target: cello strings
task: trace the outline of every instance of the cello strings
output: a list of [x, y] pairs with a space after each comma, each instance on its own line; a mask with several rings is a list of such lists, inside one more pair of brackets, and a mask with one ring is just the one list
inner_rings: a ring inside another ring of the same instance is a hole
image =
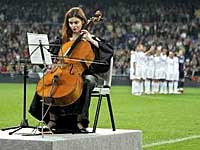
[[66, 56], [67, 57], [63, 56], [59, 56], [53, 55], [52, 58], [57, 58], [63, 60], [61, 59], [66, 58], [72, 61], [82, 62], [86, 62], [87, 64], [87, 62], [97, 64], [106, 65], [106, 62], [100, 62], [88, 60], [77, 59], [75, 58], [70, 58]]

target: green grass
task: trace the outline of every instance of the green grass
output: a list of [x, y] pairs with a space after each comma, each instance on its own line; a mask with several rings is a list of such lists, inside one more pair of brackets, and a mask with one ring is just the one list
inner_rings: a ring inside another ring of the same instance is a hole
[[147, 150], [199, 150], [200, 144], [200, 139], [192, 139], [194, 140], [190, 140], [186, 141], [173, 144], [169, 144], [165, 145], [157, 146], [149, 148], [144, 149]]
[[[200, 90], [197, 88], [186, 88], [184, 95], [155, 95], [133, 96], [130, 93], [131, 89], [127, 86], [112, 86], [111, 97], [116, 126], [119, 129], [137, 129], [142, 130], [143, 134], [143, 145], [147, 144], [163, 141], [186, 137], [194, 135], [200, 135]], [[23, 85], [24, 84], [0, 84], [0, 128], [3, 128], [17, 125], [21, 122], [22, 118]], [[176, 149], [181, 150], [195, 150], [200, 148], [200, 139], [194, 139], [186, 141], [177, 143], [169, 144], [147, 148], [143, 148], [146, 150], [172, 150]], [[106, 105], [106, 101], [103, 101], [103, 106], [102, 104], [98, 125], [98, 127], [111, 128], [108, 110]], [[27, 84], [27, 111], [29, 106], [35, 90], [35, 84]], [[95, 97], [93, 101], [92, 99], [90, 114], [91, 126], [94, 118], [94, 112], [96, 108], [96, 99]], [[27, 117], [30, 125], [35, 125], [39, 122], [27, 113]]]

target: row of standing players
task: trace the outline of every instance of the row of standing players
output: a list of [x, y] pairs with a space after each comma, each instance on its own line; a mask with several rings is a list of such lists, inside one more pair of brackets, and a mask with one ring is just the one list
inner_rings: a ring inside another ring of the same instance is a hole
[[152, 94], [179, 94], [183, 93], [184, 81], [184, 52], [181, 48], [180, 50], [176, 52], [168, 50], [165, 47], [152, 45], [151, 46], [147, 51], [146, 48], [143, 44], [138, 44], [135, 50], [136, 51], [131, 51], [130, 68], [130, 78], [132, 81], [132, 88], [131, 92], [133, 95]]

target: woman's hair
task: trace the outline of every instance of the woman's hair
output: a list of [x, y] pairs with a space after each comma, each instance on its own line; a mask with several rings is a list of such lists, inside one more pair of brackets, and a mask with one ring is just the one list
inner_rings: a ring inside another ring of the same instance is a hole
[[83, 24], [82, 28], [86, 25], [87, 21], [87, 19], [83, 10], [81, 9], [83, 8], [78, 7], [74, 7], [72, 8], [68, 11], [66, 12], [63, 25], [62, 30], [62, 42], [64, 43], [69, 40], [69, 39], [72, 35], [72, 31], [69, 26], [69, 18], [76, 17], [80, 19], [81, 19], [81, 20]]

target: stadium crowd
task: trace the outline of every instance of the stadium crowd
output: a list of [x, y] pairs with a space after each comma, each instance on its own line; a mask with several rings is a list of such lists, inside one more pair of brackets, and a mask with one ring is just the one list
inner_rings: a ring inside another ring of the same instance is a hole
[[[23, 71], [19, 62], [20, 58], [28, 57], [27, 32], [42, 33], [48, 34], [49, 40], [53, 41], [60, 33], [61, 28], [64, 16], [64, 12], [70, 7], [79, 5], [83, 7], [86, 12], [87, 16], [92, 16], [95, 10], [100, 9], [103, 13], [103, 22], [100, 23], [91, 28], [91, 32], [98, 36], [110, 41], [115, 50], [114, 55], [114, 68], [113, 73], [115, 74], [128, 75], [130, 66], [130, 54], [131, 50], [135, 50], [138, 43], [143, 43], [148, 49], [152, 44], [159, 45], [175, 52], [182, 48], [185, 53], [185, 75], [188, 79], [199, 80], [200, 72], [200, 20], [200, 12], [197, 6], [199, 6], [199, 1], [185, 1], [179, 0], [175, 1], [171, 0], [165, 1], [155, 0], [153, 4], [151, 0], [137, 0], [130, 2], [119, 2], [114, 0], [98, 2], [91, 0], [70, 1], [58, 0], [31, 1], [20, 0], [11, 1], [2, 0], [0, 3], [0, 67], [0, 73], [11, 72], [19, 72]], [[36, 72], [38, 68], [35, 66], [30, 66], [30, 71]]]

